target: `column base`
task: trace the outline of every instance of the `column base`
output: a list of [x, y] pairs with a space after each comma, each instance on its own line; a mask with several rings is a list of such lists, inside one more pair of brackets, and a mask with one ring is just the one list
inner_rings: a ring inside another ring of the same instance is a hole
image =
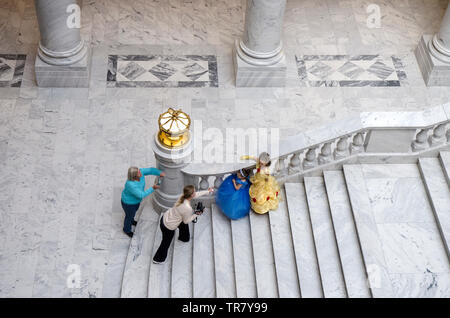
[[153, 207], [156, 212], [160, 214], [163, 213], [169, 209], [174, 206], [174, 205], [177, 201], [182, 193], [178, 195], [168, 195], [159, 191], [155, 191], [154, 194], [152, 202]]
[[80, 61], [70, 65], [52, 65], [47, 63], [40, 58], [38, 54], [36, 57], [35, 66], [36, 82], [39, 87], [89, 87], [90, 59], [90, 52], [88, 51]]
[[450, 63], [446, 63], [438, 59], [434, 56], [431, 53], [428, 46], [430, 41], [432, 41], [433, 37], [432, 35], [423, 35], [420, 41], [418, 46], [415, 51], [415, 55], [420, 69], [426, 85], [429, 86], [450, 86]]
[[[268, 65], [258, 65], [250, 64], [242, 59], [237, 52], [237, 49], [235, 45], [233, 53], [233, 57], [236, 80], [236, 87], [285, 87], [286, 83], [286, 75], [287, 69], [285, 56], [283, 55], [281, 59], [274, 64]], [[236, 45], [240, 45], [237, 42]]]

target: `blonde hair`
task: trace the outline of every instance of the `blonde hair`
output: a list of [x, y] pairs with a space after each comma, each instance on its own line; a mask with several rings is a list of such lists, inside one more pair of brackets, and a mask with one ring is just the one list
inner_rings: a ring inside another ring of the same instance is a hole
[[179, 205], [183, 204], [186, 199], [190, 198], [195, 191], [195, 189], [194, 185], [188, 185], [183, 188], [183, 193], [177, 201], [175, 206], [179, 206]]
[[133, 181], [138, 180], [138, 175], [139, 169], [137, 167], [133, 166], [128, 169], [127, 179], [130, 181]]

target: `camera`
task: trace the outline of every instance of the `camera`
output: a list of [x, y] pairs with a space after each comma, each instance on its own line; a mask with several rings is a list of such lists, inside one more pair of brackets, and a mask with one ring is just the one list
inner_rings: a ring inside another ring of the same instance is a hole
[[160, 186], [162, 182], [162, 178], [164, 177], [161, 176], [159, 176], [155, 178], [154, 185]]
[[[198, 202], [195, 207], [194, 213], [198, 215], [201, 215], [204, 211], [205, 207], [202, 202]], [[198, 219], [196, 218], [191, 222], [196, 223], [197, 223]]]
[[204, 212], [205, 207], [201, 201], [199, 202], [198, 202], [195, 208], [195, 213], [200, 215], [201, 214]]

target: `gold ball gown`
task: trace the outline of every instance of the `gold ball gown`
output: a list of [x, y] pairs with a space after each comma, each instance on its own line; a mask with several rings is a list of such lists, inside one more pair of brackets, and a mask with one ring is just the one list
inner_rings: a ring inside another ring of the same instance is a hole
[[251, 184], [249, 191], [251, 206], [254, 211], [259, 214], [264, 214], [271, 210], [276, 210], [278, 207], [280, 188], [275, 178], [271, 175], [268, 167], [260, 167], [258, 162], [257, 164], [257, 173], [250, 178]]

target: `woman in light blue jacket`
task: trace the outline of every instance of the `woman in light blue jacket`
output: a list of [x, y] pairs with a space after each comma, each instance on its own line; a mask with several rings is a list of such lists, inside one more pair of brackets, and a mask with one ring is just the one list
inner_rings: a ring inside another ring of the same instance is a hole
[[123, 231], [130, 237], [134, 236], [130, 226], [138, 224], [134, 219], [134, 218], [142, 200], [160, 186], [156, 185], [145, 190], [145, 175], [155, 175], [164, 177], [165, 173], [158, 169], [154, 168], [144, 168], [130, 167], [128, 170], [128, 180], [126, 181], [124, 189], [121, 196], [121, 203], [125, 213], [125, 217]]

